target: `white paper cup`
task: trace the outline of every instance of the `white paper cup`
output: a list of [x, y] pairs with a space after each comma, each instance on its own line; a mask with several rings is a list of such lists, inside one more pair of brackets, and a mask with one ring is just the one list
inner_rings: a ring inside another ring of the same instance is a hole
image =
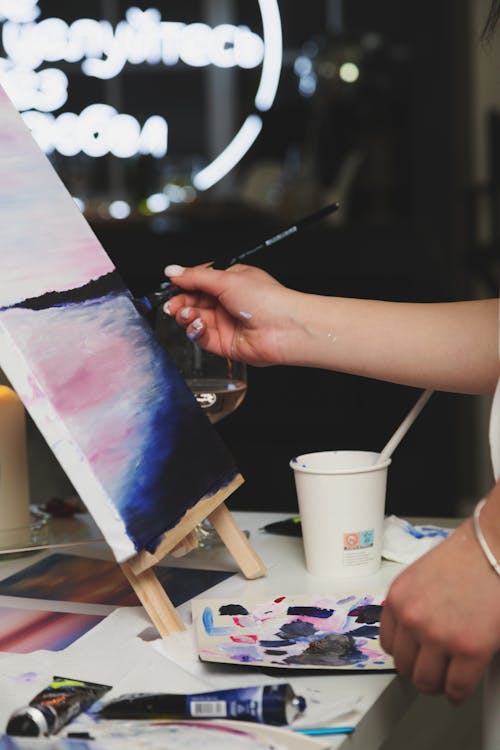
[[379, 453], [364, 451], [328, 451], [301, 455], [291, 460], [290, 465], [294, 473], [303, 538], [306, 567], [310, 573], [317, 576], [342, 578], [371, 575], [379, 569], [381, 562], [382, 542], [387, 476], [387, 471], [391, 458], [375, 466]]

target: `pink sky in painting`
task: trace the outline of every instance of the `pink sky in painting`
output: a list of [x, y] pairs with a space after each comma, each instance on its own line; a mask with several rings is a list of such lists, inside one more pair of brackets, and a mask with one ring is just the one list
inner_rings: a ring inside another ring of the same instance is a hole
[[[109, 491], [117, 491], [136, 458], [139, 447], [146, 438], [149, 415], [143, 407], [143, 394], [154, 388], [152, 353], [141, 347], [140, 330], [132, 325], [133, 306], [126, 299], [115, 299], [103, 304], [83, 304], [66, 307], [63, 314], [56, 308], [39, 311], [16, 309], [3, 313], [11, 331], [29, 354], [29, 368], [36, 373], [42, 393], [37, 386], [30, 395], [24, 394], [25, 402], [30, 408], [40, 399], [48, 398], [58, 415], [71, 430], [83, 452], [91, 462], [96, 472]], [[143, 368], [134, 367], [138, 346], [142, 352]], [[74, 341], [83, 341], [83, 346], [74, 348]]]
[[[0, 88], [0, 151], [0, 202], [10, 218], [0, 225], [0, 240], [2, 247], [11, 249], [9, 255], [5, 254], [2, 260], [3, 285], [0, 294], [0, 306], [8, 306], [26, 298], [39, 296], [48, 291], [62, 291], [80, 286], [114, 270], [114, 266], [96, 238], [90, 235], [88, 225], [58, 177], [50, 182], [46, 179], [47, 160], [30, 135], [20, 116]], [[52, 207], [61, 200], [67, 204], [67, 211], [54, 212]], [[43, 256], [43, 263], [35, 263], [34, 252], [39, 257]], [[18, 184], [23, 189], [15, 189]]]

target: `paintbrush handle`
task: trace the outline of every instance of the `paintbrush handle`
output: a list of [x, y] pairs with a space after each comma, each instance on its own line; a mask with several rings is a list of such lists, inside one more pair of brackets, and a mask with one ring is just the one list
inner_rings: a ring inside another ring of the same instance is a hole
[[309, 225], [318, 221], [330, 214], [338, 210], [340, 206], [339, 202], [334, 202], [303, 218], [298, 221], [293, 225], [281, 231], [252, 248], [232, 257], [224, 256], [220, 256], [214, 260], [212, 267], [223, 270], [237, 263], [244, 261], [249, 257], [267, 248], [284, 240], [300, 231]]
[[428, 388], [422, 394], [382, 450], [376, 462], [377, 465], [390, 458], [392, 454], [403, 438], [418, 416], [430, 398], [434, 391]]
[[[340, 206], [339, 202], [334, 202], [303, 218], [290, 227], [261, 242], [256, 246], [233, 257], [226, 255], [217, 256], [210, 265], [213, 269], [224, 270], [235, 264], [240, 262], [260, 251], [284, 240], [313, 223], [338, 210]], [[134, 304], [141, 313], [148, 315], [173, 296], [181, 291], [175, 284], [166, 281], [155, 291], [133, 299]]]

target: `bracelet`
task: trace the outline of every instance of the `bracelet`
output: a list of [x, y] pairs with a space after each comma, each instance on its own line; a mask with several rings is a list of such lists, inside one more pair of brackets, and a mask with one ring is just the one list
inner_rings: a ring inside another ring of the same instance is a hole
[[491, 550], [480, 527], [479, 519], [481, 511], [487, 500], [482, 498], [476, 506], [473, 516], [473, 520], [474, 528], [477, 540], [483, 552], [489, 563], [496, 573], [500, 576], [500, 564], [496, 559]]

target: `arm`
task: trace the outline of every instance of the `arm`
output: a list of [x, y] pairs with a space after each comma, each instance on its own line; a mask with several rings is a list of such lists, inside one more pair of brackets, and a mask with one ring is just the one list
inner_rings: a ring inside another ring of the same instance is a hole
[[[404, 571], [390, 587], [381, 621], [381, 640], [383, 648], [393, 655], [398, 672], [410, 678], [421, 692], [433, 694], [444, 692], [453, 703], [460, 703], [470, 696], [492, 656], [500, 649], [500, 577], [489, 564], [475, 536], [472, 520], [468, 519], [448, 538]], [[481, 528], [494, 555], [500, 559], [500, 481], [490, 493], [480, 518]]]
[[234, 266], [225, 272], [207, 268], [181, 269], [169, 266], [170, 278], [186, 292], [170, 300], [167, 311], [196, 338], [199, 344], [210, 351], [257, 365], [280, 364], [319, 367], [419, 387], [471, 393], [488, 393], [493, 391], [499, 375], [498, 342], [498, 300], [429, 304], [399, 303], [313, 295], [287, 289], [261, 270], [245, 266]]

